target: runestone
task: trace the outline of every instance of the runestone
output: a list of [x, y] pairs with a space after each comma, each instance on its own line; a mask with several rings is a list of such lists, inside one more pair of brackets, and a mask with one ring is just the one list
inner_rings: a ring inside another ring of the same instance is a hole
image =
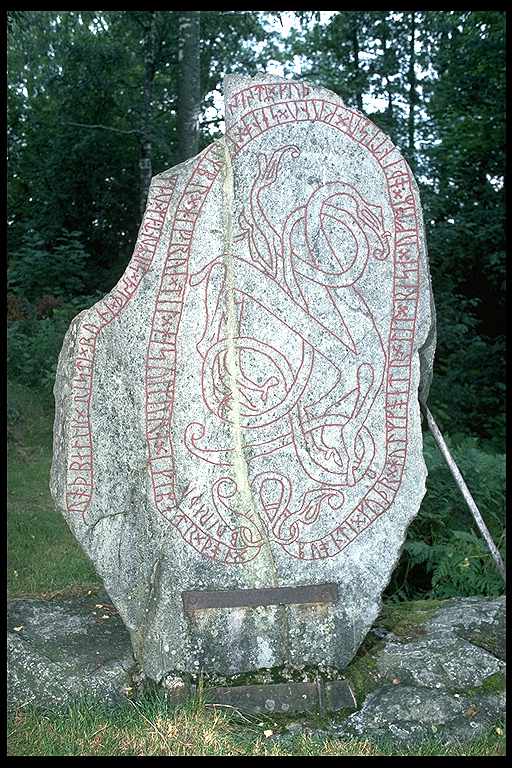
[[388, 137], [363, 115], [323, 88], [266, 75], [253, 79], [233, 75], [225, 79], [225, 135], [194, 158], [154, 177], [132, 258], [114, 290], [71, 322], [60, 357], [55, 387], [56, 410], [51, 488], [55, 503], [96, 568], [130, 632], [135, 657], [148, 677], [157, 681], [171, 673], [207, 671], [227, 675], [278, 666], [328, 665], [342, 669], [349, 663], [379, 611], [382, 593], [398, 560], [408, 525], [417, 513], [425, 491], [420, 402], [428, 396], [435, 342], [435, 318], [418, 187], [407, 163]]

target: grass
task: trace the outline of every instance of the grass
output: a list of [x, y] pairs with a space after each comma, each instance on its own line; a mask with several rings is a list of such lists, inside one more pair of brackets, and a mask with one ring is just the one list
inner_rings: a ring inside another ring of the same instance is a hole
[[[469, 744], [444, 745], [439, 741], [430, 741], [414, 747], [405, 747], [393, 742], [377, 744], [366, 740], [323, 738], [289, 734], [285, 742], [274, 739], [275, 734], [285, 733], [285, 719], [268, 716], [248, 717], [198, 701], [173, 710], [159, 693], [150, 693], [135, 701], [127, 698], [125, 704], [113, 710], [96, 701], [79, 700], [67, 709], [48, 712], [29, 706], [21, 708], [10, 717], [8, 727], [8, 754], [38, 756], [204, 755], [299, 756], [436, 756], [505, 756], [503, 728], [498, 725], [485, 736]], [[8, 590], [10, 597], [35, 595], [48, 597], [61, 593], [83, 592], [102, 586], [93, 568], [70, 532], [63, 518], [54, 508], [48, 487], [52, 448], [53, 398], [12, 383], [9, 387], [8, 463]], [[418, 619], [427, 619], [433, 604], [428, 600], [424, 606], [418, 603], [419, 616], [412, 617], [404, 614], [401, 606], [388, 606], [380, 620], [381, 625], [401, 628], [404, 635], [413, 631]], [[372, 683], [356, 665], [352, 682], [360, 695]], [[309, 724], [312, 730], [322, 724], [313, 720]]]
[[79, 585], [85, 589], [101, 586], [93, 568], [69, 530], [61, 514], [55, 510], [49, 489], [49, 480], [52, 450], [53, 398], [13, 383], [8, 390], [11, 419], [9, 426], [8, 453], [8, 555], [7, 580], [9, 597], [34, 594], [50, 595]]
[[115, 710], [108, 710], [97, 702], [78, 702], [64, 711], [43, 713], [33, 708], [20, 709], [9, 724], [9, 755], [82, 756], [236, 756], [442, 756], [505, 756], [503, 726], [499, 725], [470, 744], [444, 744], [433, 739], [416, 746], [402, 746], [392, 741], [376, 743], [362, 739], [316, 738], [312, 735], [289, 736], [284, 743], [275, 738], [279, 731], [269, 718], [245, 717], [199, 702], [172, 710], [161, 696], [153, 696], [134, 702], [130, 701]]

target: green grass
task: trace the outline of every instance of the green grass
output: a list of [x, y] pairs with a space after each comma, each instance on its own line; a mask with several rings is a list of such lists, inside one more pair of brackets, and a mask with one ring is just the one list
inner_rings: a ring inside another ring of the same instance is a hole
[[49, 481], [52, 447], [53, 403], [49, 397], [16, 384], [10, 385], [8, 391], [10, 411], [13, 416], [9, 425], [8, 454], [8, 596], [27, 594], [50, 594], [69, 589], [98, 587], [100, 583], [92, 565], [88, 560], [69, 530], [61, 514], [55, 510], [49, 489]]
[[[265, 735], [263, 731], [283, 732], [285, 719], [268, 716], [246, 717], [199, 701], [173, 710], [159, 694], [151, 694], [111, 710], [98, 701], [79, 701], [66, 710], [45, 712], [31, 706], [20, 708], [10, 719], [8, 727], [9, 754], [38, 756], [91, 755], [156, 755], [349, 756], [397, 755], [505, 756], [505, 741], [501, 725], [493, 729], [484, 737], [466, 745], [448, 746], [434, 740], [415, 747], [405, 747], [393, 742], [376, 744], [366, 740], [315, 739], [308, 736], [290, 737], [284, 745]], [[48, 487], [52, 448], [53, 399], [14, 383], [9, 387], [8, 480], [8, 589], [10, 597], [22, 595], [50, 596], [60, 592], [79, 592], [98, 588], [101, 584], [92, 566], [70, 532], [63, 518], [54, 508]], [[398, 628], [407, 636], [421, 620], [428, 618], [433, 601], [426, 601], [425, 605], [418, 603], [418, 615], [411, 616], [400, 606], [388, 606], [379, 620], [382, 625]], [[366, 658], [360, 669], [353, 665], [353, 684], [360, 694], [374, 682], [365, 677]], [[309, 723], [312, 729], [324, 725], [313, 720]]]
[[275, 740], [274, 735], [279, 734], [279, 726], [273, 728], [271, 717], [244, 716], [199, 702], [172, 710], [161, 696], [151, 696], [135, 702], [129, 701], [115, 710], [107, 709], [97, 702], [79, 702], [62, 712], [42, 712], [28, 707], [18, 712], [8, 725], [9, 755], [86, 756], [180, 756], [185, 755], [208, 756], [321, 756], [505, 756], [505, 744], [502, 724], [470, 744], [445, 745], [439, 740], [426, 741], [417, 746], [403, 746], [392, 741], [376, 743], [363, 739], [316, 738], [312, 736], [298, 735], [291, 737], [284, 743]]

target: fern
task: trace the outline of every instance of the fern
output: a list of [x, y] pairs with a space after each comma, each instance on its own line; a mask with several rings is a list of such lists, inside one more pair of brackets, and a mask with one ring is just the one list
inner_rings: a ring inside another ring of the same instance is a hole
[[[473, 519], [451, 475], [430, 434], [424, 439], [424, 452], [428, 469], [427, 492], [418, 515], [410, 526], [400, 561], [394, 573], [387, 591], [388, 598], [395, 600], [481, 595], [494, 596], [503, 592], [503, 583], [485, 543], [474, 527]], [[448, 443], [497, 545], [504, 556], [505, 524], [505, 456], [484, 451], [475, 438], [465, 436], [447, 437]]]
[[482, 539], [473, 531], [454, 531], [451, 538], [444, 548], [444, 552], [434, 567], [432, 577], [432, 589], [434, 597], [450, 597], [455, 595], [470, 596], [478, 594], [490, 596], [497, 596], [503, 589], [503, 584], [500, 576], [496, 569], [491, 555]]

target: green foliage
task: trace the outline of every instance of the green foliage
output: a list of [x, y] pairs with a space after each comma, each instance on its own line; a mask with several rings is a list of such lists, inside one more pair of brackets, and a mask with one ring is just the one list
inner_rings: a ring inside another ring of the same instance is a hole
[[432, 583], [433, 592], [437, 597], [470, 596], [479, 594], [489, 596], [495, 596], [503, 593], [503, 580], [495, 568], [490, 554], [481, 537], [476, 534], [474, 530], [467, 531], [453, 531], [445, 546], [439, 547], [433, 566]]
[[[8, 37], [9, 86], [8, 91], [8, 145], [10, 168], [8, 183], [9, 224], [8, 229], [9, 252], [18, 249], [29, 227], [51, 242], [65, 229], [82, 231], [84, 246], [90, 254], [95, 283], [85, 290], [110, 289], [103, 272], [114, 262], [127, 263], [140, 221], [139, 202], [141, 131], [144, 115], [143, 87], [146, 31], [150, 14], [156, 13], [156, 52], [151, 117], [152, 164], [154, 175], [174, 165], [176, 146], [177, 49], [177, 11], [21, 11], [11, 25]], [[272, 36], [264, 27], [265, 15], [259, 12], [207, 11], [202, 13], [201, 63], [203, 108], [214, 105], [212, 97], [226, 71], [254, 72], [264, 67], [264, 52], [255, 52], [256, 43], [264, 48]], [[204, 125], [203, 144], [210, 142], [209, 129]]]
[[7, 365], [9, 376], [27, 386], [51, 392], [54, 384], [57, 364], [64, 337], [72, 319], [81, 311], [94, 303], [100, 296], [89, 296], [75, 299], [53, 310], [52, 316], [39, 319], [34, 316], [24, 319], [12, 321], [8, 324], [7, 335], [8, 346]]
[[[428, 469], [427, 490], [419, 513], [409, 529], [400, 562], [386, 593], [394, 599], [409, 599], [419, 597], [445, 598], [460, 595], [466, 596], [477, 595], [494, 596], [503, 593], [503, 581], [444, 460], [430, 434], [424, 436], [424, 453]], [[484, 451], [476, 439], [456, 435], [447, 442], [493, 537], [503, 554], [505, 535], [505, 455]]]
[[503, 451], [504, 361], [505, 236], [504, 175], [505, 128], [505, 17], [502, 11], [450, 11], [425, 13], [431, 66], [438, 76], [426, 78], [424, 89], [430, 118], [423, 131], [426, 182], [422, 188], [434, 291], [438, 315], [439, 342], [432, 400], [443, 411], [444, 427], [448, 432], [463, 431], [490, 439]]
[[30, 231], [24, 235], [22, 246], [12, 254], [8, 270], [8, 289], [32, 302], [44, 295], [51, 295], [68, 300], [72, 300], [83, 293], [89, 257], [81, 241], [81, 232], [69, 232], [65, 231], [57, 238], [53, 247], [49, 247], [42, 237]]
[[[505, 444], [505, 341], [503, 335], [494, 339], [471, 334], [461, 326], [460, 339], [443, 358], [441, 352], [431, 389], [430, 400], [443, 431], [454, 434], [480, 435], [492, 451], [503, 452]], [[451, 334], [459, 333], [456, 329], [452, 329]]]

